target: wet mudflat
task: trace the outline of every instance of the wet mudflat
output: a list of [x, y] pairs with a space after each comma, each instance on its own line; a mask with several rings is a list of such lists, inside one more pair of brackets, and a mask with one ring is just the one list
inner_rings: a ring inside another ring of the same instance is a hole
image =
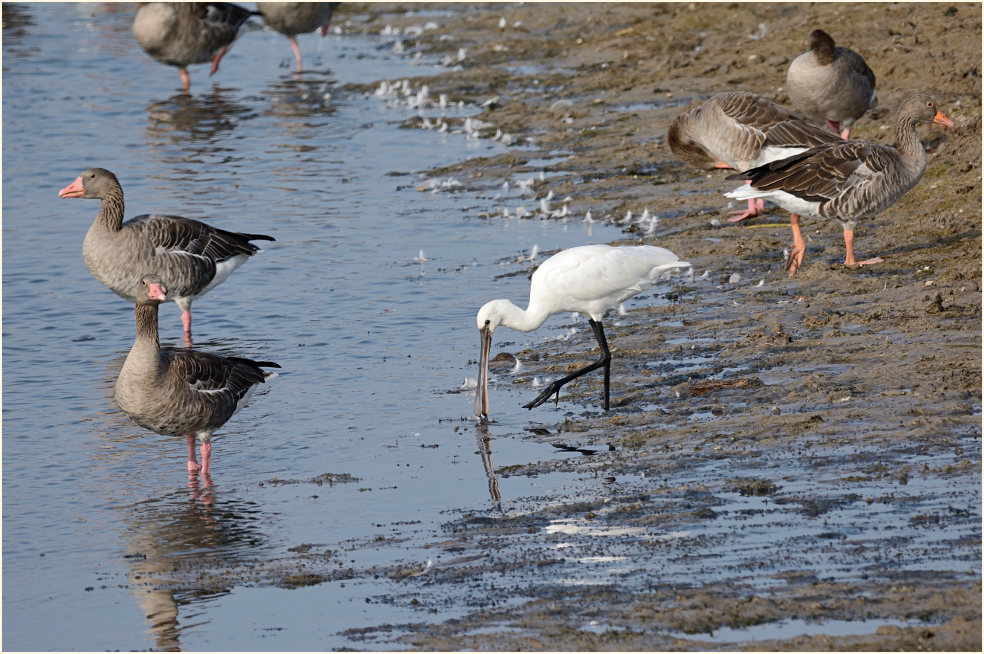
[[[133, 428], [107, 404], [114, 371], [128, 344], [126, 307], [109, 304], [110, 316], [89, 319], [80, 335], [65, 327], [65, 310], [39, 309], [49, 332], [75, 343], [72, 360], [97, 366], [80, 391], [57, 385], [63, 404], [46, 422], [30, 416], [39, 401], [9, 385], [11, 366], [26, 361], [32, 338], [11, 333], [11, 306], [37, 307], [35, 288], [58, 292], [42, 266], [10, 276], [11, 238], [23, 236], [7, 212], [29, 204], [4, 171], [5, 351], [4, 646], [32, 647], [9, 617], [60, 613], [76, 628], [76, 642], [46, 641], [35, 647], [245, 649], [980, 649], [981, 466], [980, 11], [976, 5], [530, 5], [402, 7], [376, 4], [346, 7], [337, 37], [348, 62], [364, 62], [356, 76], [340, 62], [324, 84], [225, 91], [219, 99], [239, 116], [234, 128], [188, 159], [186, 139], [151, 130], [162, 159], [134, 156], [130, 165], [151, 174], [181, 163], [169, 182], [192, 180], [198, 192], [295, 163], [280, 150], [306, 151], [316, 130], [302, 120], [285, 146], [266, 121], [319, 110], [315, 127], [355, 124], [373, 107], [378, 131], [339, 132], [339, 140], [400, 149], [403, 158], [385, 157], [387, 199], [415, 229], [402, 234], [369, 197], [381, 189], [357, 174], [330, 176], [345, 193], [298, 181], [327, 164], [317, 157], [271, 187], [300, 188], [323, 202], [251, 189], [253, 204], [292, 207], [290, 245], [238, 272], [225, 299], [207, 304], [204, 346], [278, 355], [288, 371], [216, 448], [227, 460], [211, 493], [181, 487], [167, 472], [181, 448]], [[931, 153], [921, 185], [859, 231], [857, 247], [887, 260], [875, 267], [846, 271], [838, 227], [808, 224], [806, 266], [790, 281], [781, 270], [789, 218], [777, 210], [740, 226], [726, 223], [723, 176], [696, 173], [674, 159], [661, 142], [672, 116], [718, 89], [739, 88], [781, 97], [785, 68], [815, 23], [861, 52], [878, 75], [882, 109], [857, 124], [856, 136], [890, 143], [889, 110], [906, 91], [932, 88], [956, 129], [920, 128]], [[609, 318], [614, 363], [611, 412], [599, 410], [600, 379], [588, 376], [533, 413], [521, 408], [540, 383], [595, 355], [586, 322], [557, 317], [537, 335], [496, 334], [491, 425], [477, 425], [461, 377], [475, 374], [474, 310], [493, 295], [521, 300], [534, 263], [554, 249], [596, 240], [663, 244], [695, 264], [694, 277], [674, 277]], [[38, 427], [63, 429], [81, 449], [88, 492], [33, 520], [22, 518], [43, 498], [63, 504], [81, 465], [58, 453], [43, 474], [11, 478], [11, 455]], [[31, 543], [44, 519], [76, 526], [41, 532], [60, 543], [84, 534], [92, 553]], [[338, 309], [321, 318], [304, 311], [318, 295], [313, 277], [327, 280]], [[360, 279], [357, 262], [380, 251], [397, 274]], [[257, 299], [270, 321], [229, 340]], [[264, 231], [267, 211], [247, 210], [240, 228]], [[118, 625], [101, 641], [91, 635], [106, 609]], [[300, 246], [309, 241], [331, 248], [330, 268]], [[88, 277], [81, 300], [113, 300]], [[81, 236], [82, 217], [68, 220], [58, 237]], [[394, 251], [365, 236], [396, 231]], [[362, 320], [367, 290], [384, 296]], [[245, 144], [244, 134], [263, 139], [263, 158]], [[133, 99], [142, 128], [155, 113]], [[331, 209], [363, 218], [361, 226], [331, 216]], [[433, 102], [444, 93], [457, 115]], [[185, 114], [168, 100], [162, 115]], [[415, 350], [410, 362], [395, 336]]]
[[[415, 38], [414, 45], [426, 53], [468, 48], [462, 69], [426, 80], [432, 88], [490, 104], [479, 118], [505, 133], [533, 136], [550, 178], [535, 188], [538, 197], [573, 195], [572, 214], [608, 217], [624, 228], [626, 240], [659, 243], [695, 263], [698, 278], [656, 295], [673, 301], [615, 318], [616, 406], [606, 415], [598, 411], [599, 381], [589, 378], [567, 391], [559, 409], [532, 416], [530, 425], [492, 424], [488, 429], [493, 457], [497, 438], [517, 433], [585, 456], [497, 468], [503, 499], [493, 512], [465, 512], [445, 525], [446, 540], [435, 545], [458, 557], [415, 578], [392, 601], [437, 608], [464, 602], [475, 609], [463, 619], [417, 629], [399, 642], [418, 648], [625, 649], [979, 649], [980, 642], [980, 13], [970, 5], [672, 5], [658, 6], [523, 6], [452, 18], [444, 29], [456, 38]], [[953, 131], [923, 130], [931, 159], [921, 185], [863, 228], [863, 247], [887, 261], [870, 269], [846, 270], [837, 226], [811, 225], [806, 267], [791, 281], [781, 271], [789, 219], [778, 210], [738, 227], [725, 222], [722, 175], [696, 173], [674, 159], [661, 140], [675, 114], [713, 92], [730, 88], [757, 91], [783, 100], [784, 70], [814, 26], [838, 31], [837, 39], [861, 51], [878, 75], [881, 108], [857, 126], [854, 135], [891, 144], [890, 110], [908, 91], [931, 91], [958, 123]], [[499, 379], [520, 383], [536, 375], [557, 375], [587, 359], [591, 336], [583, 332], [573, 344], [534, 350], [500, 347], [527, 363], [526, 376], [511, 374], [507, 356]], [[596, 483], [513, 500], [509, 484], [519, 478], [546, 478], [562, 471]], [[438, 171], [486, 180], [525, 163], [529, 154], [514, 152]], [[466, 579], [470, 589], [460, 596], [450, 591]]]

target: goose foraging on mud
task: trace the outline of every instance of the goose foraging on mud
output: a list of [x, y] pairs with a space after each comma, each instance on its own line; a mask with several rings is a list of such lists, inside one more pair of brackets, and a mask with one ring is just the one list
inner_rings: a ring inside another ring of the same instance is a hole
[[254, 12], [230, 3], [210, 2], [187, 2], [183, 3], [148, 2], [139, 4], [133, 25], [133, 32], [139, 44], [150, 56], [164, 64], [179, 68], [184, 92], [188, 93], [190, 89], [190, 80], [187, 65], [212, 61], [210, 75], [215, 73], [223, 56], [238, 34], [239, 29]]
[[298, 73], [302, 72], [302, 57], [296, 37], [299, 34], [308, 33], [319, 29], [323, 38], [327, 34], [333, 12], [340, 3], [334, 2], [258, 2], [257, 7], [267, 25], [276, 31], [287, 36], [295, 56]]
[[[181, 348], [160, 348], [158, 331], [158, 305], [167, 299], [167, 289], [158, 275], [149, 274], [143, 276], [131, 292], [135, 297], [136, 338], [119, 374], [115, 387], [115, 398], [118, 405], [136, 424], [159, 434], [185, 436], [188, 450], [188, 470], [190, 474], [201, 473], [207, 481], [210, 473], [211, 438], [214, 432], [224, 424], [244, 405], [256, 386], [276, 374], [260, 369], [264, 367], [280, 368], [279, 364], [225, 356]], [[200, 439], [201, 464], [195, 459], [195, 435]]]
[[607, 310], [650, 287], [664, 271], [692, 266], [667, 249], [653, 246], [628, 246], [620, 247], [598, 244], [574, 247], [555, 254], [538, 267], [531, 279], [528, 307], [525, 311], [506, 299], [491, 300], [479, 310], [476, 320], [481, 338], [479, 372], [474, 411], [480, 419], [487, 420], [489, 410], [488, 391], [488, 365], [493, 332], [500, 325], [519, 331], [528, 332], [537, 329], [553, 314], [564, 312], [585, 313], [603, 354], [599, 360], [549, 384], [526, 408], [531, 409], [544, 403], [554, 394], [559, 401], [559, 390], [570, 381], [599, 368], [604, 368], [604, 409], [609, 410], [610, 352], [601, 319]]
[[[818, 145], [838, 141], [837, 136], [796, 116], [774, 101], [760, 95], [744, 92], [722, 92], [712, 96], [701, 105], [675, 118], [667, 132], [667, 142], [675, 157], [698, 169], [707, 170], [722, 168], [744, 171], [778, 159], [787, 157]], [[749, 199], [747, 209], [734, 211], [728, 220], [734, 222], [759, 215], [764, 205], [762, 199]]]
[[799, 226], [800, 214], [820, 219], [837, 219], [842, 225], [846, 251], [845, 265], [864, 265], [882, 262], [878, 257], [860, 262], [856, 261], [853, 248], [854, 228], [858, 222], [888, 208], [919, 182], [926, 165], [926, 154], [916, 130], [916, 123], [929, 122], [951, 127], [954, 123], [945, 116], [932, 97], [920, 93], [905, 100], [896, 111], [896, 148], [861, 140], [842, 141], [813, 148], [796, 155], [760, 166], [728, 177], [751, 181], [724, 195], [736, 199], [762, 198], [773, 202], [790, 211], [794, 243], [785, 265], [791, 277], [802, 266], [805, 244]]
[[133, 291], [145, 271], [154, 270], [164, 278], [171, 290], [170, 296], [182, 310], [185, 342], [191, 344], [191, 305], [193, 301], [222, 282], [251, 256], [260, 250], [251, 240], [276, 240], [266, 235], [237, 233], [219, 229], [198, 221], [177, 216], [155, 214], [141, 215], [124, 222], [124, 194], [117, 177], [107, 169], [93, 168], [85, 171], [71, 184], [59, 192], [59, 198], [81, 198], [102, 200], [100, 212], [87, 233], [83, 246], [83, 255], [88, 267], [97, 280], [128, 301], [134, 302]]
[[810, 49], [796, 57], [791, 63], [787, 73], [786, 89], [793, 106], [807, 118], [818, 123], [825, 123], [845, 140], [849, 138], [851, 125], [867, 111], [878, 106], [875, 91], [875, 76], [862, 57], [851, 49], [835, 45], [833, 38], [822, 30], [816, 29], [810, 35]]

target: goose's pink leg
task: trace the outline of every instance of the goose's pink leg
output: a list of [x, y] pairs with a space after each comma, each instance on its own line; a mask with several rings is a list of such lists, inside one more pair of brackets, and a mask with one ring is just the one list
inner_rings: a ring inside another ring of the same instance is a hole
[[203, 442], [200, 448], [202, 460], [202, 474], [204, 478], [210, 476], [210, 466], [211, 444], [210, 442]]
[[190, 77], [188, 71], [184, 66], [179, 69], [184, 92], [187, 93], [190, 91]]
[[189, 347], [192, 343], [191, 328], [192, 318], [190, 309], [182, 311], [181, 318], [184, 331], [184, 341]]
[[298, 73], [302, 72], [302, 58], [298, 43], [295, 36], [290, 36], [289, 38], [291, 46], [295, 55], [297, 66], [297, 71]]
[[[737, 222], [752, 217], [758, 216], [764, 209], [764, 199], [760, 198], [749, 198], [747, 209], [743, 210], [735, 210], [728, 212], [733, 215], [727, 219], [730, 222]], [[745, 184], [750, 184], [751, 180], [747, 180]]]
[[213, 59], [210, 71], [210, 75], [214, 75], [217, 71], [219, 67], [220, 62], [222, 58], [226, 52], [228, 47], [224, 45], [218, 51]]
[[197, 462], [195, 450], [195, 434], [187, 434], [186, 439], [188, 450], [188, 461], [187, 465], [189, 473], [197, 473], [201, 467]]
[[764, 209], [764, 200], [761, 198], [749, 198], [747, 209], [743, 210], [735, 210], [728, 212], [732, 214], [728, 219], [729, 222], [737, 222], [749, 218], [758, 216]]
[[884, 261], [881, 257], [876, 257], [859, 262], [855, 260], [853, 245], [854, 237], [853, 230], [844, 229], [844, 236], [846, 251], [846, 257], [844, 265], [848, 266], [857, 265], [869, 265], [883, 262]]
[[786, 269], [789, 271], [787, 276], [792, 277], [801, 267], [803, 258], [805, 251], [805, 242], [802, 236], [799, 224], [800, 216], [795, 213], [790, 216], [794, 242], [793, 246], [786, 263]]

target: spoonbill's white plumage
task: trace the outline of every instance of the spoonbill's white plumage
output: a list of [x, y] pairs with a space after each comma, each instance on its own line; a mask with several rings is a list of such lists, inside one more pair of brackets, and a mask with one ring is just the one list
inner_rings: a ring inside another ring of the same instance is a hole
[[484, 305], [477, 314], [477, 324], [481, 338], [480, 368], [474, 410], [476, 416], [486, 420], [488, 413], [488, 365], [493, 331], [500, 325], [519, 331], [528, 332], [537, 329], [554, 313], [577, 312], [586, 315], [602, 352], [601, 359], [549, 384], [534, 401], [524, 406], [531, 409], [544, 403], [568, 382], [598, 368], [604, 368], [604, 409], [609, 409], [610, 354], [601, 319], [607, 310], [650, 287], [663, 272], [691, 266], [669, 250], [654, 246], [634, 246], [616, 247], [599, 244], [575, 247], [562, 251], [546, 260], [534, 273], [531, 280], [529, 306], [525, 311], [506, 299], [493, 300]]

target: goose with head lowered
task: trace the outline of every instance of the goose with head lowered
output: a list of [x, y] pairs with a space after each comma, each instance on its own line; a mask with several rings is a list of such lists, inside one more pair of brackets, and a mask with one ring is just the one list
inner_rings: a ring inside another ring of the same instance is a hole
[[[758, 94], [734, 91], [715, 94], [698, 107], [678, 116], [671, 124], [667, 132], [667, 143], [675, 156], [695, 168], [703, 170], [722, 169], [747, 170], [771, 161], [787, 157], [818, 145], [838, 141], [837, 136], [796, 116], [774, 101]], [[728, 220], [734, 222], [759, 215], [764, 206], [762, 199], [749, 199], [747, 209], [734, 211]]]
[[791, 277], [802, 265], [805, 247], [799, 224], [800, 216], [804, 215], [819, 219], [835, 219], [842, 224], [846, 251], [845, 266], [880, 263], [882, 259], [877, 257], [858, 262], [853, 247], [855, 225], [891, 206], [920, 181], [926, 165], [926, 153], [916, 130], [916, 124], [922, 122], [953, 126], [953, 122], [943, 114], [935, 100], [927, 95], [919, 94], [906, 99], [896, 111], [896, 148], [862, 140], [849, 140], [816, 147], [790, 157], [772, 162], [728, 177], [750, 182], [724, 195], [735, 199], [764, 198], [790, 211], [794, 243], [785, 265]]
[[191, 344], [191, 305], [193, 300], [216, 287], [251, 256], [261, 250], [251, 240], [276, 240], [271, 236], [231, 232], [213, 227], [199, 221], [172, 215], [149, 214], [141, 215], [124, 222], [124, 197], [122, 188], [116, 176], [106, 169], [94, 168], [85, 171], [71, 184], [58, 192], [61, 198], [101, 199], [100, 212], [86, 235], [83, 245], [83, 255], [87, 265], [97, 280], [128, 301], [134, 301], [133, 291], [141, 277], [148, 270], [154, 270], [165, 279], [171, 291], [170, 296], [182, 310], [185, 342]]
[[[258, 384], [263, 383], [276, 373], [261, 370], [265, 367], [279, 368], [279, 364], [219, 355], [182, 348], [160, 347], [158, 330], [158, 305], [167, 299], [167, 289], [159, 275], [149, 274], [141, 277], [131, 292], [135, 297], [136, 338], [124, 362], [115, 386], [115, 399], [120, 408], [138, 425], [160, 434], [185, 437], [188, 450], [188, 470], [191, 475], [200, 472], [206, 480], [210, 474], [211, 439], [215, 431], [223, 425], [243, 406]], [[195, 457], [195, 436], [200, 439], [201, 465]]]
[[541, 405], [554, 395], [559, 399], [559, 391], [566, 383], [601, 367], [604, 372], [604, 410], [609, 410], [610, 363], [611, 356], [601, 319], [607, 310], [650, 287], [664, 272], [692, 266], [667, 249], [654, 246], [613, 246], [598, 244], [574, 247], [564, 250], [544, 261], [532, 275], [528, 307], [524, 310], [506, 299], [492, 300], [481, 307], [476, 318], [481, 340], [478, 382], [473, 412], [482, 420], [487, 420], [489, 411], [488, 390], [488, 365], [493, 331], [501, 325], [517, 331], [528, 332], [539, 328], [549, 316], [562, 312], [576, 312], [586, 314], [601, 351], [600, 359], [549, 384], [526, 408], [531, 409]]

